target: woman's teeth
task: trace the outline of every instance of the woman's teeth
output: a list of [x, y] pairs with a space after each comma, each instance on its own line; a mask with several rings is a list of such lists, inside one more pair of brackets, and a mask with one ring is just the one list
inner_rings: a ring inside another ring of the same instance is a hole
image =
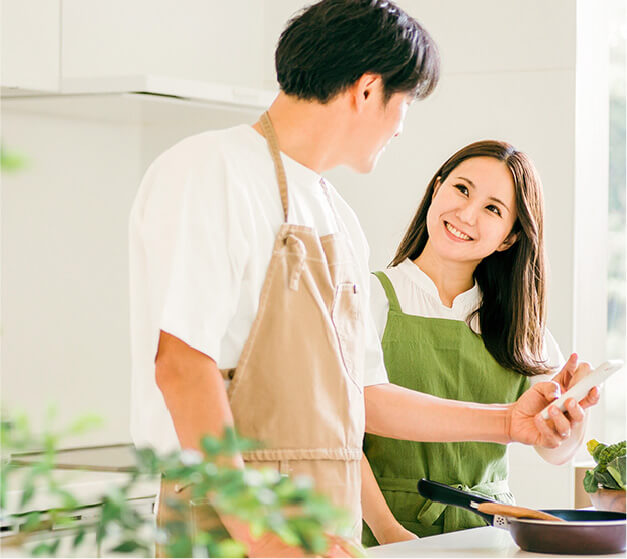
[[460, 231], [453, 227], [450, 223], [446, 222], [445, 221], [445, 226], [450, 233], [459, 238], [463, 240], [471, 240], [472, 238]]

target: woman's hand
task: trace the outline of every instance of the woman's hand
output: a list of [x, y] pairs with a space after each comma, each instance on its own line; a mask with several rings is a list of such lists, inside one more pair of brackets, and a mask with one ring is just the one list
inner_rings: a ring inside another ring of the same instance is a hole
[[[510, 439], [514, 442], [550, 448], [555, 448], [559, 446], [564, 438], [561, 434], [566, 433], [566, 437], [570, 432], [570, 422], [562, 412], [558, 410], [557, 416], [551, 416], [552, 421], [544, 421], [538, 414], [549, 404], [561, 396], [561, 390], [559, 384], [554, 381], [536, 383], [525, 392], [513, 406], [510, 411], [510, 422], [509, 429]], [[537, 422], [536, 415], [540, 419], [541, 423]]]
[[378, 543], [381, 545], [394, 543], [404, 541], [419, 539], [418, 536], [406, 529], [399, 523], [395, 521], [382, 529], [378, 538]]
[[[589, 363], [585, 362], [578, 362], [577, 354], [573, 353], [568, 360], [562, 369], [552, 380], [558, 383], [563, 393], [571, 388], [587, 375], [591, 373], [591, 368]], [[600, 398], [600, 393], [598, 387], [593, 387], [583, 399], [576, 403], [582, 410], [597, 404]]]
[[[594, 387], [578, 402], [572, 398], [567, 399], [565, 403], [566, 412], [562, 414], [555, 405], [549, 408], [549, 418], [547, 422], [537, 414], [536, 421], [537, 430], [546, 432], [551, 427], [551, 421], [554, 427], [562, 436], [562, 444], [557, 448], [550, 448], [539, 446], [535, 447], [537, 453], [547, 462], [557, 465], [563, 464], [573, 457], [584, 438], [587, 416], [585, 410], [598, 403], [600, 396], [599, 387]], [[577, 354], [572, 354], [560, 373], [555, 376], [553, 380], [558, 383], [562, 392], [566, 391], [579, 382], [582, 378], [591, 373], [591, 366], [586, 362], [577, 363]]]
[[[595, 387], [589, 391], [587, 395], [581, 401], [577, 402], [571, 398], [566, 401], [566, 411], [562, 412], [555, 405], [549, 409], [549, 420], [544, 420], [539, 414], [544, 408], [560, 396], [563, 391], [571, 387], [585, 376], [590, 373], [590, 365], [586, 363], [577, 364], [577, 354], [572, 354], [562, 370], [550, 382], [538, 383], [524, 393], [511, 409], [510, 426], [510, 436], [512, 440], [549, 449], [557, 448], [565, 441], [569, 439], [574, 429], [579, 440], [582, 431], [581, 427], [585, 417], [584, 409], [596, 404], [599, 400], [599, 390]], [[564, 457], [560, 456], [560, 463]], [[578, 445], [578, 440], [573, 442]]]

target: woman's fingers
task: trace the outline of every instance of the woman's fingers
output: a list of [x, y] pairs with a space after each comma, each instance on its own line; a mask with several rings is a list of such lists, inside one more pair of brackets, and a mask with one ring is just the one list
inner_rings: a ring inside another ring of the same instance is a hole
[[571, 381], [567, 389], [569, 389], [580, 381], [586, 376], [592, 372], [592, 368], [590, 363], [581, 361], [578, 365], [576, 369], [572, 376]]
[[561, 388], [558, 382], [554, 380], [550, 380], [545, 382], [540, 382], [536, 384], [532, 387], [537, 389], [546, 401], [542, 406], [547, 405], [555, 400], [561, 396]]
[[579, 402], [579, 406], [584, 409], [588, 408], [595, 405], [599, 402], [600, 398], [600, 391], [599, 387], [593, 387], [588, 393], [584, 399]]
[[556, 406], [552, 406], [549, 410], [549, 416], [553, 424], [553, 429], [557, 434], [561, 440], [563, 440], [569, 437], [571, 432], [571, 424], [569, 420]]
[[565, 392], [570, 385], [573, 377], [577, 369], [578, 361], [578, 356], [576, 353], [572, 353], [566, 362], [561, 370], [553, 379], [559, 383], [562, 390]]
[[577, 424], [583, 421], [585, 417], [584, 409], [574, 399], [570, 398], [565, 402], [567, 415], [555, 406], [549, 407], [549, 419], [545, 420], [538, 414], [535, 418], [535, 423], [543, 439], [553, 448], [559, 446], [563, 441], [571, 436], [573, 425]]
[[582, 422], [585, 418], [585, 413], [583, 407], [579, 404], [573, 399], [569, 398], [565, 403], [566, 410], [568, 414], [568, 418], [570, 419], [571, 426], [578, 423]]
[[557, 448], [563, 440], [561, 436], [557, 433], [553, 427], [551, 420], [544, 420], [539, 414], [534, 417], [535, 425], [540, 435], [541, 439], [538, 444], [546, 448]]

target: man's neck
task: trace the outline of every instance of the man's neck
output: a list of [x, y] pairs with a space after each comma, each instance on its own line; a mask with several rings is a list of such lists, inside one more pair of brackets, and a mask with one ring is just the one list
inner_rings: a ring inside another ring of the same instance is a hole
[[[341, 154], [345, 136], [345, 109], [340, 95], [326, 104], [300, 100], [281, 92], [268, 110], [277, 137], [280, 150], [294, 160], [320, 174], [340, 164], [339, 154]], [[260, 123], [256, 122], [253, 126], [258, 132], [262, 133]]]
[[454, 262], [442, 259], [432, 248], [428, 241], [423, 251], [420, 255], [414, 262], [434, 283], [437, 289], [441, 302], [446, 306], [451, 308], [455, 298], [462, 293], [471, 289], [474, 285], [474, 273], [477, 263], [471, 262]]

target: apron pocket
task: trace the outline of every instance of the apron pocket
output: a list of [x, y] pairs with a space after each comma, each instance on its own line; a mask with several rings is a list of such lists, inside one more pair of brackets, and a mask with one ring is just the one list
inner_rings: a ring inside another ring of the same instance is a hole
[[361, 307], [361, 298], [358, 292], [357, 285], [351, 282], [344, 282], [337, 285], [331, 314], [339, 342], [339, 347], [343, 362], [350, 378], [362, 393], [363, 390], [364, 328]]

